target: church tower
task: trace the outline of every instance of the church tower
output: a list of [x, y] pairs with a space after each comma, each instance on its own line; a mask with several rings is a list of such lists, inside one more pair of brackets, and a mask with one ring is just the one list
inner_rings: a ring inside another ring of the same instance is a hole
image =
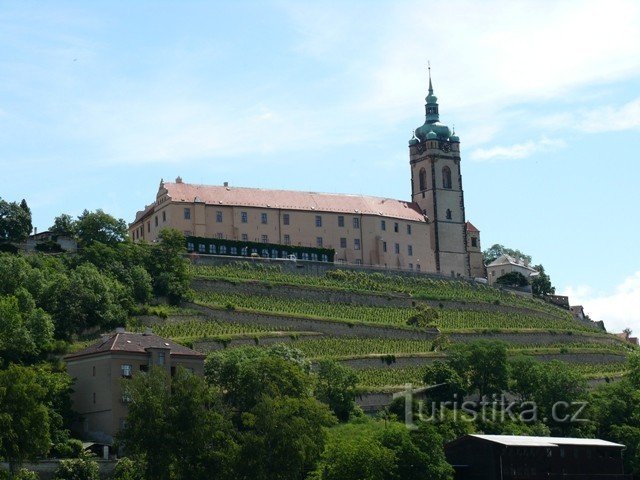
[[425, 105], [426, 115], [425, 123], [415, 130], [413, 138], [409, 141], [411, 173], [412, 201], [418, 204], [431, 223], [430, 234], [434, 252], [437, 272], [448, 276], [470, 276], [469, 256], [467, 250], [467, 236], [461, 171], [460, 144], [459, 137], [446, 126], [439, 121], [439, 109], [437, 97], [434, 95], [429, 66], [429, 87]]

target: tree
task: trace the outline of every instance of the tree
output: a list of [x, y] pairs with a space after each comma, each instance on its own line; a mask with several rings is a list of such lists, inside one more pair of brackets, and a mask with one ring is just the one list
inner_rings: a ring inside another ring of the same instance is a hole
[[69, 459], [61, 460], [59, 466], [54, 475], [53, 480], [100, 480], [99, 467], [96, 461], [90, 458], [78, 458], [76, 459]]
[[151, 480], [168, 479], [171, 471], [176, 480], [204, 480], [208, 478], [227, 478], [235, 459], [236, 445], [231, 432], [231, 423], [227, 420], [216, 396], [201, 378], [180, 368], [172, 379], [164, 369], [154, 368], [148, 374], [135, 376], [132, 380], [123, 381], [126, 394], [131, 400], [127, 422], [119, 437], [128, 453], [138, 456], [146, 479]]
[[122, 219], [117, 219], [100, 209], [98, 209], [94, 212], [84, 210], [75, 223], [75, 231], [79, 242], [83, 245], [89, 245], [96, 241], [107, 245], [113, 245], [124, 241], [128, 238], [127, 227], [127, 223]]
[[462, 402], [466, 393], [470, 387], [467, 377], [462, 375], [448, 363], [436, 361], [425, 369], [424, 383], [430, 387], [427, 393], [430, 399], [437, 402], [450, 402], [454, 401], [458, 403]]
[[167, 296], [172, 304], [177, 304], [189, 293], [191, 277], [188, 266], [188, 261], [183, 257], [183, 253], [186, 251], [184, 235], [179, 231], [174, 229], [163, 229], [159, 235], [160, 243], [152, 248], [148, 269], [153, 278], [154, 286], [154, 290], [157, 295]]
[[485, 340], [479, 340], [468, 344], [456, 344], [450, 350], [447, 362], [451, 368], [461, 376], [469, 387], [468, 393], [478, 392], [480, 399], [486, 395], [499, 394], [508, 387], [508, 373], [507, 352], [505, 343]]
[[408, 325], [415, 326], [419, 328], [427, 328], [433, 326], [433, 321], [438, 319], [439, 315], [437, 310], [426, 305], [422, 305], [417, 308], [417, 312], [408, 319], [407, 322]]
[[66, 214], [62, 214], [54, 219], [54, 224], [48, 229], [52, 234], [61, 236], [74, 237], [76, 232], [76, 223], [70, 215]]
[[533, 278], [532, 282], [531, 282], [533, 294], [537, 296], [544, 296], [551, 295], [555, 294], [555, 287], [552, 285], [550, 277], [545, 272], [544, 268], [541, 264], [532, 267], [540, 273]]
[[24, 242], [32, 231], [32, 225], [31, 212], [24, 198], [20, 204], [13, 202], [6, 202], [0, 198], [0, 241], [17, 243]]
[[318, 368], [318, 378], [316, 386], [316, 397], [321, 401], [327, 404], [340, 421], [347, 421], [354, 410], [356, 405], [355, 400], [356, 396], [357, 376], [352, 370], [334, 361], [324, 360], [319, 363]]
[[46, 393], [45, 389], [41, 386], [36, 375], [32, 369], [11, 364], [6, 370], [0, 371], [0, 456], [8, 461], [12, 474], [27, 459], [35, 459], [46, 454], [49, 449], [51, 439], [49, 429], [49, 413], [47, 408], [43, 403]]
[[519, 250], [515, 249], [511, 249], [499, 244], [495, 244], [483, 252], [483, 258], [485, 265], [487, 265], [495, 260], [502, 255], [505, 254], [509, 255], [515, 258], [519, 258], [531, 264], [532, 259], [531, 256], [525, 254]]
[[529, 285], [527, 278], [520, 272], [510, 272], [497, 278], [496, 283], [507, 286], [518, 287], [523, 287]]

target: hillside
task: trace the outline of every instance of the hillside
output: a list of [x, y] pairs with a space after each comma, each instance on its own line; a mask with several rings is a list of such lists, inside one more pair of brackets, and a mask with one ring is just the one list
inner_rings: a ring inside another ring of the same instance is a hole
[[[542, 361], [558, 359], [573, 365], [575, 369], [594, 379], [618, 375], [624, 372], [626, 356], [629, 346], [615, 337], [576, 320], [566, 311], [541, 301], [465, 281], [334, 270], [320, 276], [302, 275], [285, 271], [280, 266], [243, 262], [217, 266], [192, 266], [195, 299], [182, 307], [162, 310], [163, 319], [153, 315], [137, 317], [129, 327], [138, 330], [150, 324], [157, 333], [206, 351], [245, 346], [262, 346], [285, 342], [299, 349], [311, 360], [335, 359], [356, 370], [362, 391], [380, 391], [396, 389], [408, 382], [420, 385], [424, 367], [433, 361], [444, 358], [443, 347], [450, 343], [467, 342], [483, 338], [500, 340], [508, 343], [510, 355], [529, 354]], [[418, 312], [418, 308], [430, 310], [429, 323], [420, 327], [408, 325], [407, 320]]]

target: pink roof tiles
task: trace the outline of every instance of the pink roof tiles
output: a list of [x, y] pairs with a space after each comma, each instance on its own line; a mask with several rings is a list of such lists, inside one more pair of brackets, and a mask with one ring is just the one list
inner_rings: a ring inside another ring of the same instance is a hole
[[425, 217], [417, 204], [399, 200], [359, 195], [336, 194], [250, 188], [201, 185], [182, 183], [163, 183], [168, 195], [173, 201], [198, 202], [203, 202], [211, 205], [252, 207], [354, 214], [377, 215], [419, 222], [425, 222]]

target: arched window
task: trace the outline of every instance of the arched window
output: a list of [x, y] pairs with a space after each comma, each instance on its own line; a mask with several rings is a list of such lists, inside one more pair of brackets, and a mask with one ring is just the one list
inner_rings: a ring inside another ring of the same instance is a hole
[[452, 213], [450, 209], [447, 209], [446, 212], [446, 219], [452, 219]]
[[442, 171], [443, 183], [443, 188], [448, 189], [452, 189], [451, 171], [449, 167], [445, 166]]
[[422, 191], [426, 189], [426, 172], [424, 168], [422, 168], [419, 173], [419, 187], [420, 191]]

